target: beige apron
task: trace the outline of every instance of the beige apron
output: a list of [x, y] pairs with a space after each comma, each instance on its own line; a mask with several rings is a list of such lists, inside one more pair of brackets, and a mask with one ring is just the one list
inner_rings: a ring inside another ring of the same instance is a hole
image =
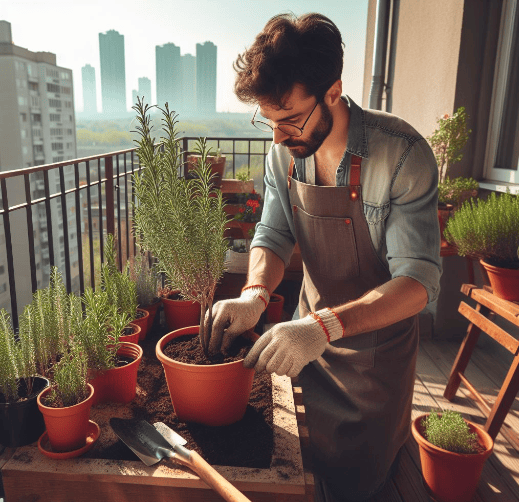
[[[418, 341], [417, 315], [380, 330], [344, 338], [330, 343], [321, 357], [304, 368], [300, 377], [310, 436], [312, 468], [316, 478], [316, 500], [362, 500], [380, 489], [398, 452], [409, 435]], [[352, 156], [350, 186], [334, 187], [311, 185], [292, 179], [293, 159], [289, 170], [288, 184], [297, 240], [301, 249], [304, 275], [299, 304], [299, 314], [301, 318], [310, 312], [352, 301], [391, 279], [390, 271], [375, 253], [364, 213], [360, 180], [361, 157]]]

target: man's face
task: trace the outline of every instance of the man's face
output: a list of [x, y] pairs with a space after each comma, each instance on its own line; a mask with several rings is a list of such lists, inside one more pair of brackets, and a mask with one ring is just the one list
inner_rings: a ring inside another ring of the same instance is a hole
[[[316, 97], [307, 95], [303, 87], [296, 84], [285, 103], [285, 109], [259, 102], [261, 115], [269, 120], [273, 130], [273, 139], [275, 143], [280, 143], [289, 149], [292, 156], [296, 158], [306, 158], [314, 154], [321, 146], [330, 133], [333, 127], [333, 118], [328, 106], [321, 101], [313, 111], [316, 104]], [[290, 124], [302, 128], [304, 124], [303, 134], [299, 137], [287, 135], [278, 128], [278, 124]]]

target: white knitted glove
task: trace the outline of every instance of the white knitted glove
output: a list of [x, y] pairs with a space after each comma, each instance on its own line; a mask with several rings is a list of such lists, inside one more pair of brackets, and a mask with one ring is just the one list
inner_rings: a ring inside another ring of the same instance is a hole
[[[243, 290], [239, 298], [219, 301], [213, 307], [212, 313], [213, 321], [209, 346], [209, 353], [213, 355], [219, 352], [226, 353], [234, 339], [246, 331], [254, 327], [258, 322], [262, 313], [267, 307], [270, 297], [267, 289], [261, 286], [253, 286]], [[206, 314], [205, 323], [206, 330], [208, 328], [209, 320], [208, 314]]]
[[256, 372], [266, 371], [272, 373], [294, 377], [298, 375], [305, 365], [321, 356], [325, 349], [328, 342], [341, 338], [344, 334], [343, 324], [332, 310], [326, 308], [308, 315], [302, 319], [277, 324], [258, 339], [244, 360], [244, 366], [248, 368], [254, 368]]

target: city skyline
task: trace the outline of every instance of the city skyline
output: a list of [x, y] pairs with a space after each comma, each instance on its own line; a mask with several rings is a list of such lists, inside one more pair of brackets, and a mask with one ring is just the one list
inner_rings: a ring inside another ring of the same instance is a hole
[[[15, 2], [0, 0], [2, 19], [11, 23], [14, 44], [34, 50], [56, 53], [58, 66], [72, 69], [75, 93], [75, 108], [78, 113], [83, 111], [82, 67], [89, 64], [94, 68], [96, 79], [97, 110], [102, 109], [101, 76], [99, 49], [99, 33], [115, 30], [125, 37], [126, 103], [131, 104], [133, 90], [138, 89], [138, 79], [144, 77], [151, 79], [152, 101], [156, 103], [155, 47], [170, 43], [180, 47], [181, 58], [189, 54], [196, 57], [196, 45], [209, 41], [218, 47], [216, 105], [216, 112], [247, 112], [252, 108], [241, 103], [233, 95], [234, 72], [231, 66], [238, 54], [253, 43], [255, 36], [273, 15], [290, 11], [298, 15], [307, 12], [318, 11], [333, 20], [341, 31], [345, 45], [343, 84], [344, 92], [358, 102], [362, 97], [362, 85], [368, 0], [324, 0], [317, 6], [308, 0], [293, 1], [257, 0], [239, 0], [231, 3], [214, 0], [191, 0], [187, 2], [173, 2], [162, 0], [135, 0], [104, 2], [97, 0], [65, 3], [61, 0], [19, 0]], [[60, 29], [44, 29], [54, 26]]]

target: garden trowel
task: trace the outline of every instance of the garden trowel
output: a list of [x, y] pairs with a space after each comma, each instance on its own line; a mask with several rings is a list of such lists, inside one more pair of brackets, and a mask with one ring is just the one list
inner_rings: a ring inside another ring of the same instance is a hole
[[179, 435], [163, 423], [158, 423], [153, 426], [145, 420], [132, 419], [110, 418], [110, 425], [120, 439], [148, 466], [154, 465], [164, 458], [169, 458], [191, 469], [206, 483], [226, 500], [230, 502], [249, 502], [251, 501], [214, 469], [196, 452], [185, 448], [186, 441]]

